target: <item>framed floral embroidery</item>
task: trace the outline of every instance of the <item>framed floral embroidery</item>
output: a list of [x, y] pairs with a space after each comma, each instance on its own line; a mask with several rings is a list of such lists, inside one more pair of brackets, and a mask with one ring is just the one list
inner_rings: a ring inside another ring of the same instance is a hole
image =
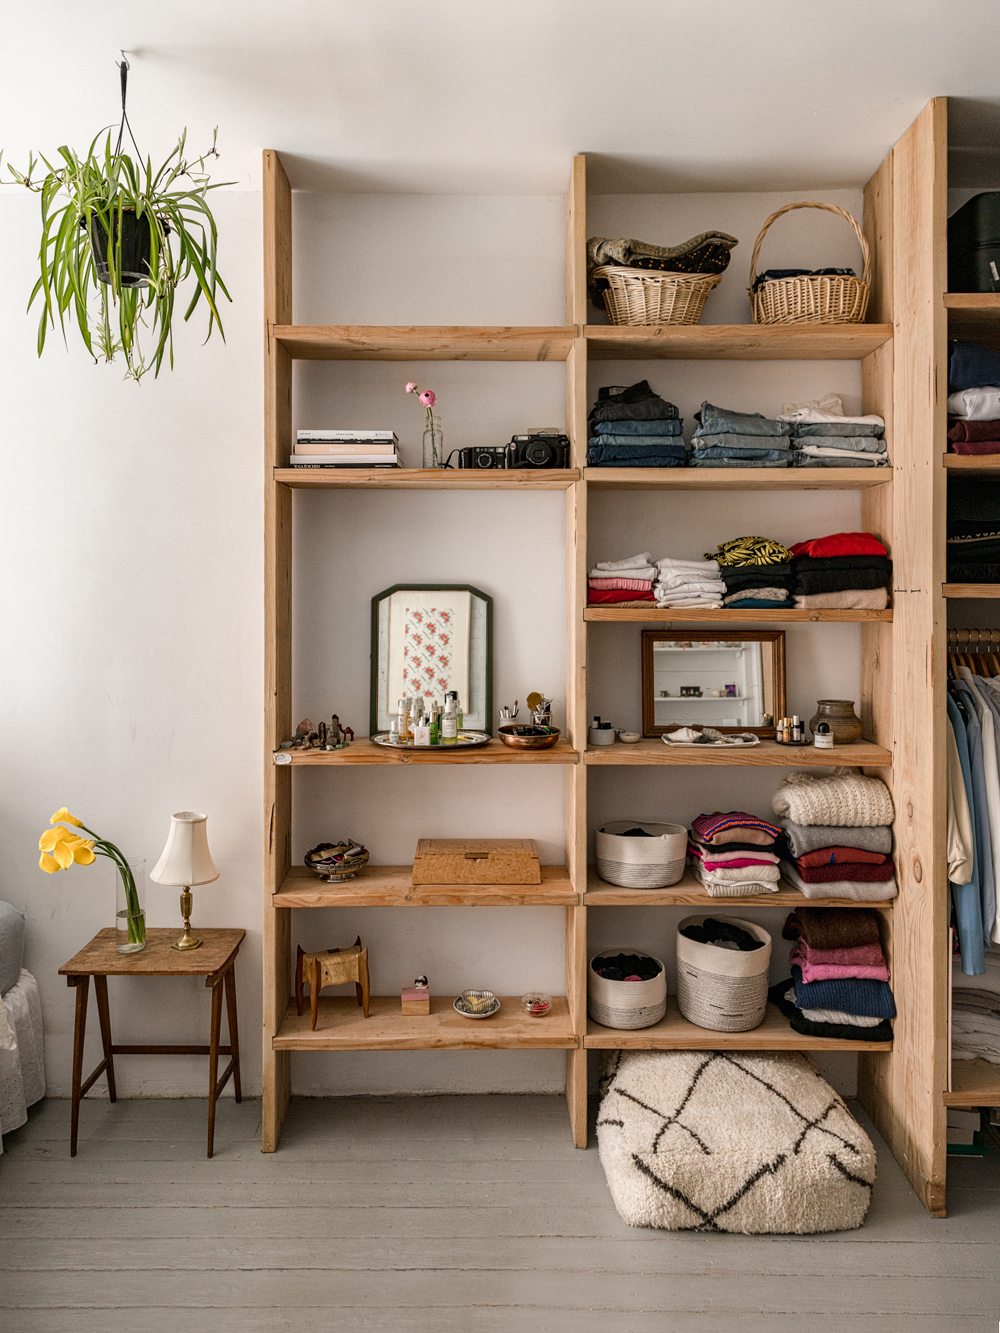
[[464, 726], [492, 732], [492, 598], [468, 585], [396, 585], [372, 598], [372, 682], [370, 732], [389, 730], [400, 698], [421, 696], [442, 699], [447, 691], [456, 690], [464, 710]]

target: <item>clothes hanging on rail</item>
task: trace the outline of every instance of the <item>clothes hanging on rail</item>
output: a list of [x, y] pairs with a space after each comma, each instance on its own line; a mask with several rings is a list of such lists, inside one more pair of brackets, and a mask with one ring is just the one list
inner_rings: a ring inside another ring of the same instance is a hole
[[966, 721], [967, 705], [951, 688], [954, 682], [949, 682], [947, 697], [947, 710], [959, 756], [961, 774], [972, 825], [972, 871], [966, 883], [951, 882], [950, 886], [955, 919], [961, 951], [962, 971], [968, 975], [982, 975], [984, 971], [984, 927], [980, 888], [981, 850], [975, 813], [976, 803], [976, 790], [973, 784], [971, 759]]

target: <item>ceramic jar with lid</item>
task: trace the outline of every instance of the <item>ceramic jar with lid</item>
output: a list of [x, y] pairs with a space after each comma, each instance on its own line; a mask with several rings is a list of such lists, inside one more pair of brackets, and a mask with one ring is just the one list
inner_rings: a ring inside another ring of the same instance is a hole
[[817, 701], [817, 712], [810, 720], [809, 727], [814, 736], [819, 722], [827, 722], [833, 737], [834, 746], [848, 744], [858, 739], [862, 733], [862, 723], [854, 712], [854, 701], [827, 699]]

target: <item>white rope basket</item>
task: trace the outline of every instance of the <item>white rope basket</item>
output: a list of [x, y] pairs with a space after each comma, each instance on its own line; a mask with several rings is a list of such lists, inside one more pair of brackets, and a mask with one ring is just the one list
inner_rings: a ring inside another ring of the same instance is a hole
[[[868, 244], [856, 219], [846, 210], [830, 204], [813, 201], [790, 203], [772, 213], [766, 220], [755, 242], [750, 269], [750, 294], [753, 322], [759, 324], [779, 324], [798, 323], [821, 324], [859, 323], [864, 320], [870, 295], [871, 262]], [[768, 280], [754, 291], [759, 253], [765, 235], [772, 224], [783, 214], [801, 208], [816, 208], [836, 214], [850, 223], [860, 244], [863, 258], [863, 273], [861, 278], [839, 275], [803, 276]]]
[[618, 325], [693, 324], [698, 322], [708, 295], [721, 279], [721, 274], [662, 273], [609, 265], [604, 265], [593, 270], [593, 276], [607, 279], [610, 288], [604, 292], [605, 305], [611, 324]]

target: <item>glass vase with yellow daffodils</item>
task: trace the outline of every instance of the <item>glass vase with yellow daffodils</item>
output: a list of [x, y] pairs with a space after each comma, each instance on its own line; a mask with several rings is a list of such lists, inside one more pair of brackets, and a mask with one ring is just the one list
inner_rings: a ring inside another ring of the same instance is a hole
[[[119, 848], [84, 826], [80, 820], [62, 807], [51, 816], [49, 828], [42, 833], [39, 840], [40, 856], [39, 865], [42, 870], [51, 873], [67, 869], [74, 864], [83, 865], [93, 864], [99, 855], [114, 861], [125, 896], [129, 943], [134, 947], [142, 948], [145, 944], [145, 920], [131, 867]], [[88, 837], [75, 833], [74, 829], [81, 829]]]

